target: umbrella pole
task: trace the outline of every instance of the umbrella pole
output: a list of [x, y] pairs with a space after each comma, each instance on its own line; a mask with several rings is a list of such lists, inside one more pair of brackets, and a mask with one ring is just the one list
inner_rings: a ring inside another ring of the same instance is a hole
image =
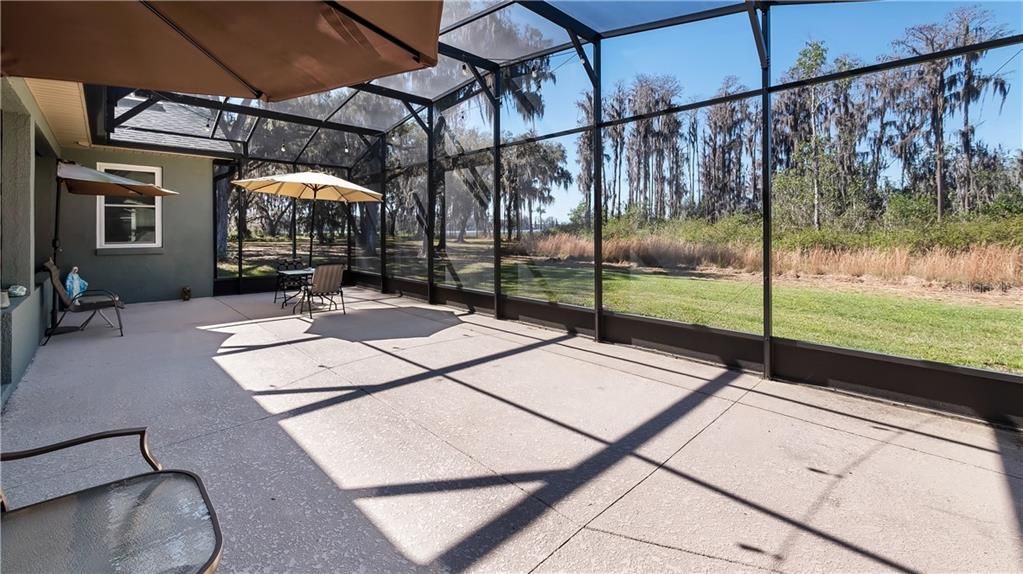
[[[61, 187], [65, 185], [63, 181], [58, 179], [57, 183], [55, 201], [54, 227], [53, 238], [51, 243], [52, 249], [52, 259], [55, 265], [57, 264], [58, 254], [60, 251], [60, 241], [59, 237], [60, 233], [60, 213]], [[54, 330], [57, 324], [58, 318], [58, 295], [55, 288], [51, 288], [50, 331]]]
[[313, 237], [315, 232], [316, 212], [316, 190], [314, 189], [313, 197], [311, 222], [310, 231], [309, 257], [308, 259], [309, 263], [309, 267], [312, 267], [313, 253]]
[[348, 269], [352, 269], [353, 261], [353, 227], [354, 219], [352, 213], [351, 203], [346, 201], [345, 204], [346, 230], [346, 264]]
[[58, 184], [56, 190], [55, 204], [54, 227], [53, 236], [51, 244], [53, 250], [52, 257], [56, 265], [57, 257], [60, 250], [60, 242], [59, 238], [60, 230], [59, 222], [61, 194], [61, 187], [64, 185], [62, 181], [58, 179]]

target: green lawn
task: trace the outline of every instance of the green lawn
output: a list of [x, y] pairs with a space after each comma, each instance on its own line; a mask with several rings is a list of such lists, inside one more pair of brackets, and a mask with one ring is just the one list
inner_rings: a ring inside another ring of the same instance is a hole
[[[959, 304], [885, 293], [871, 294], [819, 287], [776, 284], [774, 290], [774, 335], [836, 346], [1003, 371], [1023, 372], [1023, 308], [971, 302]], [[762, 332], [761, 285], [759, 280], [712, 279], [664, 274], [629, 273], [605, 269], [604, 300], [606, 309], [628, 313], [706, 325], [758, 334]], [[521, 296], [592, 307], [593, 268], [583, 265], [520, 263], [504, 266], [502, 280], [506, 292]]]

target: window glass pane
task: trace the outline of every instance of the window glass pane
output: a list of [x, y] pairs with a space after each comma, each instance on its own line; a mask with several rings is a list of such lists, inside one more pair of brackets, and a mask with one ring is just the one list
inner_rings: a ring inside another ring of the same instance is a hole
[[156, 209], [147, 207], [137, 207], [105, 206], [104, 211], [104, 240], [106, 244], [156, 244]]
[[242, 142], [231, 142], [199, 136], [175, 135], [142, 131], [128, 127], [120, 127], [110, 134], [110, 140], [164, 147], [177, 148], [185, 150], [197, 150], [219, 152], [227, 154], [240, 154], [243, 150]]
[[[347, 264], [348, 242], [348, 208], [342, 203], [326, 201], [317, 201], [315, 207], [315, 232], [313, 244], [313, 265], [332, 264]], [[312, 206], [311, 200], [306, 207], [311, 210]], [[308, 253], [308, 243], [303, 247]]]
[[[215, 120], [216, 110], [163, 101], [153, 104], [137, 115], [129, 119], [121, 125], [125, 127], [156, 129], [184, 135], [203, 136], [208, 136], [212, 130], [212, 125]], [[122, 98], [116, 110], [117, 116], [135, 106], [120, 104], [132, 102], [130, 98]]]
[[366, 147], [358, 135], [331, 129], [320, 129], [312, 139], [298, 160], [304, 163], [313, 163], [340, 166], [348, 166], [365, 151]]
[[216, 215], [215, 232], [215, 242], [217, 261], [216, 278], [236, 277], [238, 272], [238, 229], [237, 225], [238, 205], [238, 190], [230, 184], [230, 180], [237, 179], [238, 175], [232, 165], [214, 164], [215, 175], [225, 176], [214, 180], [215, 190], [215, 211]]
[[[274, 275], [279, 261], [292, 258], [291, 220], [293, 203], [291, 198], [271, 194], [246, 191], [240, 191], [245, 209], [245, 217], [243, 228], [243, 275], [248, 276]], [[292, 172], [292, 168], [289, 164], [261, 161], [248, 161], [246, 165], [245, 178], [261, 177]]]
[[730, 91], [760, 88], [761, 72], [758, 54], [752, 36], [748, 14], [737, 14], [608, 39], [602, 44], [602, 93], [604, 97], [604, 119], [613, 120], [663, 110], [676, 105], [705, 100], [716, 96], [727, 83]]
[[610, 0], [598, 1], [552, 0], [551, 4], [595, 30], [602, 32], [653, 22], [670, 18], [689, 15], [730, 5], [736, 5], [735, 1], [663, 0], [652, 1], [646, 0]]
[[257, 118], [254, 116], [229, 112], [223, 112], [220, 117], [219, 121], [216, 125], [215, 137], [225, 139], [239, 141], [244, 141], [250, 132]]
[[459, 288], [493, 291], [493, 217], [491, 208], [493, 180], [493, 150], [484, 151], [453, 159], [443, 172], [443, 179], [438, 182], [435, 271], [437, 283]]
[[[427, 160], [427, 134], [414, 119], [410, 119], [389, 132], [387, 136], [388, 150], [387, 154], [388, 162], [388, 169], [410, 166]], [[425, 116], [425, 111], [422, 111], [421, 117]]]
[[462, 62], [443, 55], [438, 55], [438, 63], [435, 67], [412, 71], [382, 78], [374, 82], [378, 85], [433, 99], [465, 82], [472, 77], [471, 73]]
[[331, 120], [335, 122], [381, 130], [389, 129], [407, 115], [408, 111], [400, 100], [365, 92], [360, 92], [348, 101]]
[[[425, 281], [427, 277], [426, 208], [428, 204], [427, 189], [427, 134], [414, 119], [410, 119], [388, 133], [386, 206], [387, 222], [387, 274], [394, 277], [415, 279]], [[425, 119], [426, 113], [424, 109], [420, 114]]]
[[435, 152], [439, 158], [448, 155], [457, 155], [493, 145], [493, 115], [492, 106], [482, 94], [482, 92], [435, 114], [435, 132], [440, 141]]
[[575, 50], [571, 50], [521, 63], [507, 68], [502, 79], [504, 90], [502, 108], [502, 140], [507, 141], [562, 131], [585, 125], [592, 125], [592, 84]]
[[[353, 269], [366, 272], [380, 273], [380, 203], [355, 203], [350, 205], [351, 211], [350, 224], [351, 228], [353, 249]], [[374, 191], [380, 191], [381, 176], [378, 170], [368, 171], [352, 173], [352, 181]]]
[[593, 250], [591, 189], [592, 181], [587, 174], [592, 173], [586, 154], [578, 153], [580, 145], [574, 135], [502, 148], [502, 291], [508, 295], [593, 307]]
[[503, 0], [448, 0], [444, 2], [441, 23], [441, 29], [442, 29], [473, 14], [477, 13]]
[[[111, 174], [130, 179], [145, 184], [157, 184], [157, 175], [156, 171], [146, 170], [120, 169], [116, 168], [104, 167], [101, 171]], [[151, 200], [154, 198], [147, 198]]]
[[140, 197], [134, 198], [104, 196], [104, 201], [105, 205], [118, 205], [131, 206], [135, 205], [146, 206], [155, 206], [156, 201], [156, 197]]
[[[856, 67], [890, 59], [929, 53], [1019, 33], [1023, 27], [1023, 2], [1001, 1], [922, 0], [918, 1], [854, 2], [827, 2], [809, 5], [778, 5], [771, 8], [772, 75], [775, 82], [822, 75], [840, 67]], [[801, 52], [809, 45], [817, 45], [824, 53], [822, 58]], [[869, 30], [869, 34], [855, 33], [854, 30]]]
[[498, 11], [440, 36], [441, 41], [482, 57], [499, 62], [520, 58], [557, 45], [568, 44], [570, 40], [565, 29], [549, 21], [518, 4], [512, 4]]
[[388, 180], [386, 193], [388, 234], [387, 239], [388, 275], [401, 278], [411, 278], [425, 281], [427, 277], [426, 208], [428, 204], [426, 166], [422, 164], [405, 168], [388, 169]]
[[256, 158], [291, 161], [296, 157], [315, 130], [316, 127], [263, 118], [257, 125], [249, 146], [250, 155]]
[[749, 98], [680, 113], [666, 114], [604, 129], [604, 169], [603, 280], [604, 306], [612, 311], [753, 333], [762, 333], [762, 289], [760, 99]]
[[[773, 94], [775, 172], [773, 182], [774, 333], [779, 336], [847, 348], [1000, 371], [1023, 372], [1023, 307], [1019, 306], [1023, 277], [1023, 189], [1020, 184], [1023, 101], [1016, 87], [1023, 86], [1018, 45]], [[829, 54], [823, 64], [833, 66], [836, 59]]]
[[[241, 103], [255, 107], [317, 119], [326, 119], [352, 92], [353, 88], [343, 87], [328, 91], [277, 102], [265, 102], [258, 100], [245, 100]], [[231, 99], [231, 103], [239, 103], [239, 99]]]
[[[143, 171], [139, 170], [108, 168], [101, 168], [103, 172], [133, 180], [141, 183], [150, 184], [157, 184], [157, 176], [156, 172], [147, 170]], [[156, 197], [104, 197], [104, 203], [108, 205], [155, 205], [156, 201]]]

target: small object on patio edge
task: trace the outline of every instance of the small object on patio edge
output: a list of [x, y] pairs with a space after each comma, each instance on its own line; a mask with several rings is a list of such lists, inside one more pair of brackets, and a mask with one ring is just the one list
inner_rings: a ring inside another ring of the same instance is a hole
[[189, 301], [192, 297], [192, 292], [191, 287], [187, 286], [183, 286], [181, 290], [181, 297], [183, 301]]
[[21, 285], [14, 284], [14, 285], [9, 286], [8, 291], [9, 295], [13, 297], [24, 297], [27, 293], [27, 288]]
[[69, 295], [73, 300], [88, 290], [88, 282], [83, 278], [81, 278], [78, 272], [79, 268], [74, 265], [66, 277], [65, 282], [65, 289]]

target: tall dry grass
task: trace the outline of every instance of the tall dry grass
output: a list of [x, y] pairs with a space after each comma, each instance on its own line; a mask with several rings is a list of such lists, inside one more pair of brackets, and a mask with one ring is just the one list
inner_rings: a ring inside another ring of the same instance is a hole
[[954, 286], [963, 286], [978, 290], [1005, 289], [1023, 286], [1023, 249], [996, 245], [978, 245], [961, 252], [938, 248], [921, 253], [915, 253], [906, 248], [879, 249], [875, 248], [843, 252], [815, 249], [800, 251], [784, 251], [775, 253], [775, 266], [778, 273], [802, 273], [818, 275], [840, 275], [854, 277], [870, 276], [889, 282], [900, 282], [909, 277]]
[[[796, 250], [775, 250], [774, 255], [774, 274], [834, 275], [852, 277], [871, 277], [888, 282], [901, 282], [909, 278], [980, 290], [1005, 289], [1023, 286], [1023, 248], [998, 245], [978, 245], [965, 250], [956, 251], [939, 248], [917, 253], [908, 248], [866, 248], [842, 251], [820, 248]], [[667, 237], [651, 235], [626, 239], [609, 239], [603, 244], [604, 260], [611, 263], [630, 264], [647, 267], [678, 268], [712, 267], [749, 272], [762, 271], [761, 246], [744, 244], [727, 245], [687, 242]], [[550, 235], [524, 239], [518, 247], [521, 254], [564, 260], [593, 260], [593, 242], [568, 233]]]

